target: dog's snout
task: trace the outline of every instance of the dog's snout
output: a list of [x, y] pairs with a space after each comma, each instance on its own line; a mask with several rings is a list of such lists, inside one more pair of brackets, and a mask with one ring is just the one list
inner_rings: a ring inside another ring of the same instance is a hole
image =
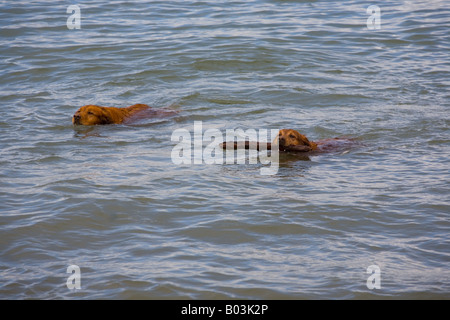
[[78, 112], [74, 114], [72, 119], [72, 123], [76, 125], [79, 124], [80, 124], [81, 118], [81, 116]]

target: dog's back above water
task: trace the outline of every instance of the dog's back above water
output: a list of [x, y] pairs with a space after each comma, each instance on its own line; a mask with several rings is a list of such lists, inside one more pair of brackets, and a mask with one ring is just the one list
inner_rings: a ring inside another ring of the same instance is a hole
[[144, 118], [161, 117], [173, 115], [176, 113], [175, 111], [152, 108], [145, 104], [137, 104], [124, 108], [110, 107], [106, 107], [94, 105], [86, 105], [78, 109], [72, 117], [72, 123], [75, 125], [83, 125], [87, 126], [96, 125], [119, 124], [125, 123], [126, 124], [131, 123]]

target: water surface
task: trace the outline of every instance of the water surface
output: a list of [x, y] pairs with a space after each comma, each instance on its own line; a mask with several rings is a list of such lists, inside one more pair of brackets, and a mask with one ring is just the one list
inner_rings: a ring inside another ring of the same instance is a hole
[[[39, 1], [1, 1], [0, 6], [0, 94], [2, 103], [0, 121], [0, 299], [233, 299], [400, 299], [446, 299], [450, 298], [449, 205], [449, 49], [450, 11], [446, 1], [383, 1], [378, 4], [381, 10], [381, 29], [367, 29], [367, 1], [290, 1], [80, 1], [81, 29], [67, 29], [69, 2]], [[260, 175], [261, 164], [175, 165], [171, 159], [173, 130], [183, 128], [193, 131], [194, 121], [202, 121], [204, 130], [295, 128], [313, 140], [341, 136], [354, 137], [361, 145], [350, 150], [302, 158], [283, 154], [277, 175]], [[151, 119], [131, 125], [72, 127], [71, 116], [81, 105], [127, 106], [136, 103], [176, 109], [179, 115], [166, 119]], [[81, 289], [68, 290], [66, 267], [76, 264], [81, 268]], [[366, 269], [373, 264], [381, 269], [381, 289], [368, 289]]]

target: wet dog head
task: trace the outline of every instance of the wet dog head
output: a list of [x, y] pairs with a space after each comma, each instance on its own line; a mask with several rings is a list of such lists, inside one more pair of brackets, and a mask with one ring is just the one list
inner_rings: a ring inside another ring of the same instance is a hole
[[94, 105], [87, 105], [82, 107], [73, 115], [72, 122], [75, 125], [101, 125], [115, 123], [112, 119], [110, 110], [107, 108]]
[[289, 147], [302, 146], [309, 147], [311, 151], [316, 149], [317, 148], [317, 144], [313, 142], [308, 140], [305, 136], [301, 134], [297, 131], [292, 129], [281, 129], [276, 137], [274, 143], [278, 140], [279, 148], [282, 149]]

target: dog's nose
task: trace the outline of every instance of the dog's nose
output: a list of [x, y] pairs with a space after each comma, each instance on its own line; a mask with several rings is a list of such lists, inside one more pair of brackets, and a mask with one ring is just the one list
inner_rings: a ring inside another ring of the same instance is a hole
[[75, 124], [79, 124], [81, 119], [81, 116], [79, 114], [75, 114], [72, 119], [72, 123]]

